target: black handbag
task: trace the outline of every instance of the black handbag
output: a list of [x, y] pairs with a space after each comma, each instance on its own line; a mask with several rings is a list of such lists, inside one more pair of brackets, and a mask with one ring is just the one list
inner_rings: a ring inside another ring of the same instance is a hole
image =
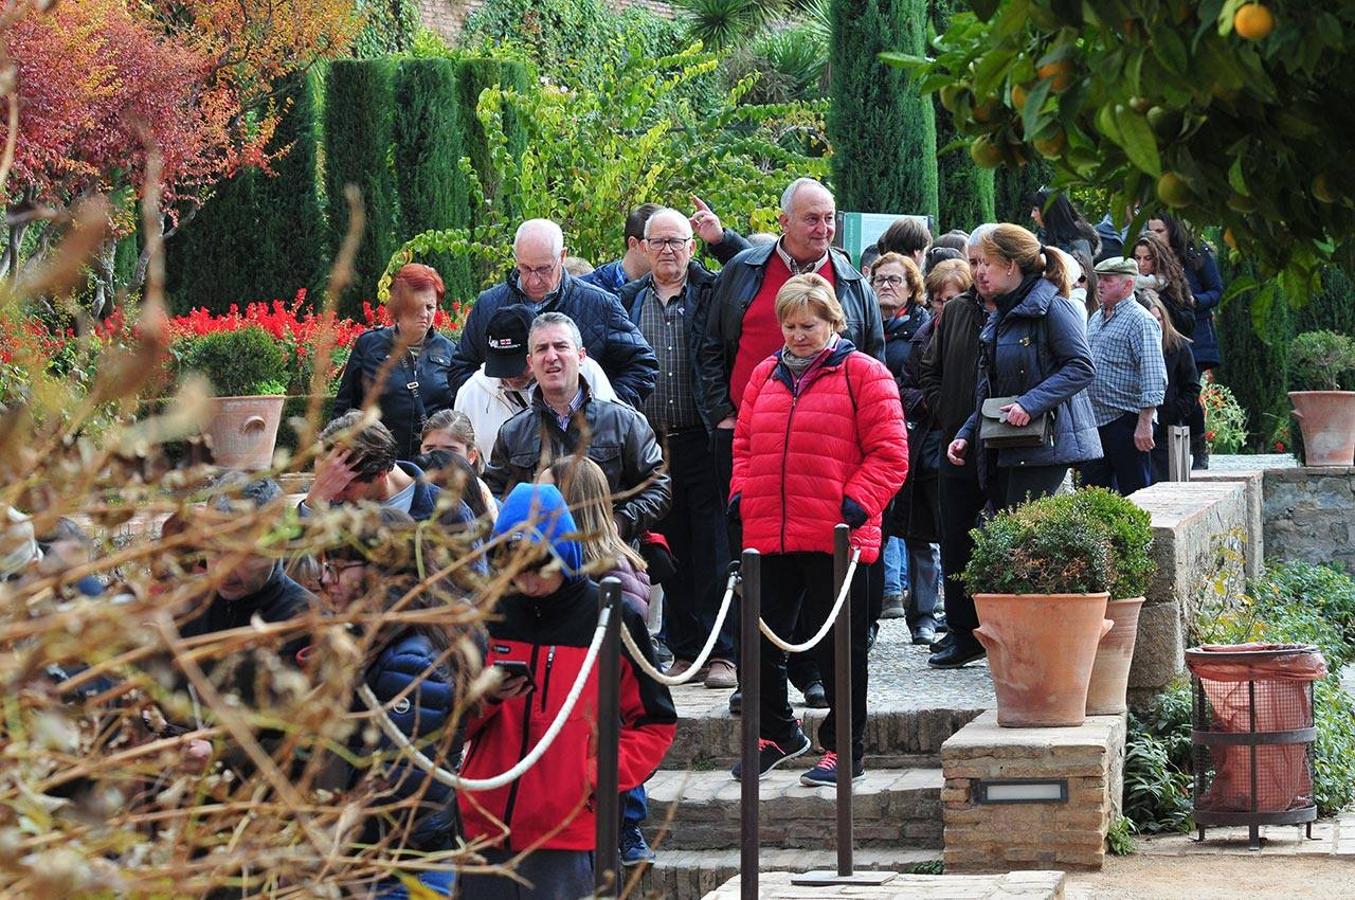
[[981, 408], [980, 440], [985, 448], [996, 449], [1042, 447], [1052, 442], [1053, 426], [1053, 416], [1050, 411], [1034, 417], [1024, 426], [1015, 426], [1009, 423], [1001, 407], [1015, 403], [1018, 397], [994, 397], [983, 401]]

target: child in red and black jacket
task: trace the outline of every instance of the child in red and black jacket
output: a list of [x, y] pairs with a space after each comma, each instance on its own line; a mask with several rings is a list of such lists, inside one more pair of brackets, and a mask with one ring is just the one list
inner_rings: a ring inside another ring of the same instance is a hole
[[[532, 675], [505, 679], [481, 709], [467, 718], [469, 747], [461, 773], [468, 778], [488, 778], [506, 771], [529, 753], [554, 721], [581, 667], [598, 620], [598, 585], [579, 573], [584, 561], [575, 523], [560, 492], [555, 486], [520, 484], [506, 498], [494, 530], [495, 537], [510, 536], [506, 551], [511, 556], [523, 551], [521, 541], [539, 546], [539, 562], [514, 577], [514, 592], [501, 598], [491, 625], [487, 665], [506, 660], [526, 664]], [[516, 867], [517, 875], [538, 886], [539, 896], [582, 896], [593, 891], [593, 853], [595, 849], [597, 685], [595, 668], [573, 713], [547, 753], [518, 780], [498, 790], [458, 794], [466, 839], [486, 839], [491, 846], [483, 854], [490, 863], [502, 863], [529, 846], [539, 848]], [[643, 673], [622, 650], [620, 696], [619, 790], [625, 791], [642, 783], [658, 766], [673, 741], [677, 718], [668, 690]], [[463, 899], [534, 896], [533, 892], [503, 877], [467, 875], [462, 882]], [[622, 622], [656, 669], [644, 620], [624, 603], [618, 608]]]

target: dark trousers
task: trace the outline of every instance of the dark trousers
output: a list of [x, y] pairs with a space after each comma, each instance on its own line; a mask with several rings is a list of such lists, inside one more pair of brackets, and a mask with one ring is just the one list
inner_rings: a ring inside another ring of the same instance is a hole
[[[672, 503], [669, 512], [654, 530], [664, 534], [676, 562], [676, 574], [664, 584], [664, 612], [663, 637], [677, 659], [691, 661], [698, 655], [710, 633], [722, 598], [730, 550], [726, 535], [725, 508], [715, 468], [711, 466], [707, 432], [700, 428], [668, 437], [666, 459], [672, 483]], [[738, 617], [731, 608], [710, 658], [734, 662], [733, 625]]]
[[[783, 641], [793, 633], [796, 621], [803, 621], [811, 635], [823, 625], [835, 601], [832, 554], [796, 551], [788, 554], [768, 554], [762, 557], [763, 619]], [[867, 635], [869, 619], [866, 566], [858, 566], [851, 584], [849, 599], [851, 638], [852, 759], [864, 757], [864, 734], [867, 711]], [[784, 746], [792, 745], [798, 727], [788, 701], [786, 654], [763, 638], [761, 657], [761, 687], [760, 708], [762, 736]], [[826, 750], [836, 750], [836, 718], [834, 634], [831, 630], [811, 652], [818, 665], [829, 703], [828, 715], [819, 730], [820, 742]]]
[[[459, 880], [459, 897], [463, 900], [574, 900], [594, 895], [594, 853], [590, 851], [547, 850], [538, 849], [523, 857], [514, 868], [514, 872], [529, 884], [524, 884], [500, 874], [463, 874]], [[503, 866], [516, 856], [518, 851], [485, 848], [479, 851], [489, 865]]]
[[990, 484], [990, 494], [996, 508], [1000, 511], [1025, 502], [1053, 495], [1063, 483], [1068, 471], [1068, 465], [1051, 465], [1047, 466], [1017, 466], [997, 468]]
[[1107, 488], [1125, 496], [1149, 486], [1153, 480], [1151, 454], [1137, 449], [1134, 443], [1134, 435], [1138, 422], [1138, 413], [1126, 413], [1098, 428], [1104, 457], [1080, 464], [1082, 483], [1087, 486]]
[[956, 466], [943, 457], [940, 462], [939, 493], [941, 532], [941, 558], [944, 587], [944, 605], [948, 627], [956, 636], [968, 636], [979, 625], [973, 600], [958, 577], [968, 563], [973, 551], [973, 542], [969, 532], [977, 526], [979, 517], [988, 500], [978, 478], [977, 467], [972, 459], [964, 466]]

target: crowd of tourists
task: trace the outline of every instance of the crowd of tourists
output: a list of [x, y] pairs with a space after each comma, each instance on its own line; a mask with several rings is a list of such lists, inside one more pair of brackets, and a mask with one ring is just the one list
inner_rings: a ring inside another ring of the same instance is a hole
[[[699, 199], [691, 212], [645, 204], [625, 219], [623, 255], [596, 268], [571, 255], [559, 224], [535, 218], [517, 228], [508, 277], [480, 295], [455, 340], [431, 327], [445, 287], [433, 267], [405, 264], [390, 283], [391, 326], [371, 329], [354, 343], [298, 514], [303, 521], [340, 507], [355, 511], [325, 553], [284, 563], [269, 554], [209, 553], [195, 564], [216, 577], [210, 601], [178, 624], [184, 638], [348, 608], [375, 594], [381, 610], [469, 605], [486, 576], [510, 575], [483, 633], [470, 630], [477, 660], [453, 653], [454, 635], [426, 620], [377, 633], [361, 677], [405, 738], [461, 778], [489, 779], [517, 765], [565, 709], [599, 618], [598, 581], [613, 574], [623, 582], [622, 624], [634, 645], [621, 666], [620, 856], [626, 866], [651, 862], [644, 785], [670, 748], [677, 720], [670, 691], [649, 670], [729, 693], [730, 713], [741, 713], [738, 616], [731, 610], [714, 636], [730, 566], [746, 548], [761, 553], [763, 621], [786, 641], [808, 643], [834, 609], [834, 528], [845, 522], [859, 562], [845, 588], [851, 632], [851, 747], [835, 746], [834, 640], [789, 655], [761, 636], [759, 773], [732, 770], [733, 778], [760, 777], [813, 750], [795, 706], [827, 708], [816, 759], [799, 776], [811, 788], [864, 774], [869, 660], [883, 619], [902, 619], [931, 668], [954, 669], [983, 659], [974, 604], [957, 578], [972, 550], [970, 532], [990, 513], [1078, 482], [1131, 493], [1165, 477], [1168, 426], [1190, 428], [1195, 466], [1204, 466], [1200, 375], [1220, 363], [1211, 317], [1222, 291], [1211, 251], [1171, 215], [1152, 213], [1142, 234], [1084, 220], [1064, 196], [1043, 191], [1032, 198], [1033, 229], [997, 222], [934, 236], [923, 217], [900, 216], [856, 262], [834, 244], [837, 210], [831, 191], [806, 177], [784, 189], [778, 234], [738, 235]], [[367, 846], [397, 836], [403, 848], [427, 855], [477, 840], [488, 863], [517, 859], [519, 879], [423, 867], [417, 877], [426, 889], [468, 897], [577, 897], [593, 889], [596, 700], [571, 713], [546, 754], [511, 783], [479, 792], [451, 791], [401, 755], [382, 781], [397, 798], [415, 798], [402, 819], [372, 814], [359, 839]], [[206, 518], [286, 502], [276, 482], [228, 473], [203, 511], [164, 523], [165, 539]], [[422, 592], [427, 524], [492, 551]], [[462, 667], [495, 666], [503, 677], [461, 714]], [[10, 576], [42, 564], [35, 538], [4, 561]], [[305, 668], [309, 647], [300, 637], [276, 647], [279, 661]], [[389, 877], [373, 883], [375, 896], [408, 896], [407, 885]], [[363, 773], [350, 763], [335, 783], [351, 787]], [[214, 751], [197, 741], [188, 752], [206, 761]], [[596, 698], [596, 669], [584, 691]]]

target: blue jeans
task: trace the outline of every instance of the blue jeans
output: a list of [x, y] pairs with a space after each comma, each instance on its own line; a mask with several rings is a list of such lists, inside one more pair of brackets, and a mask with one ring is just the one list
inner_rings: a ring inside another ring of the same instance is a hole
[[909, 580], [909, 569], [907, 556], [904, 552], [904, 540], [896, 537], [885, 538], [883, 554], [884, 564], [884, 596], [900, 596]]
[[621, 823], [638, 825], [647, 819], [647, 796], [643, 783], [628, 791], [623, 791], [620, 795], [620, 801]]

